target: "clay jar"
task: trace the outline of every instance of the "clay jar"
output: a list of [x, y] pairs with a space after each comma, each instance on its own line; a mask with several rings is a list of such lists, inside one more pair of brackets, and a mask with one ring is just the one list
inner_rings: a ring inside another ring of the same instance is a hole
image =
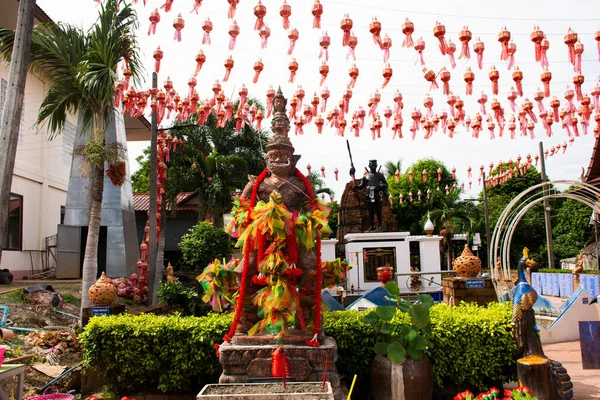
[[453, 265], [454, 270], [456, 270], [459, 276], [465, 278], [471, 278], [477, 276], [481, 270], [481, 260], [476, 256], [472, 252], [467, 244], [465, 244], [465, 247], [461, 255], [454, 260]]
[[88, 292], [91, 302], [96, 306], [109, 306], [113, 303], [115, 299], [117, 294], [117, 290], [115, 286], [109, 281], [104, 272], [103, 271], [101, 276], [94, 285], [91, 286]]

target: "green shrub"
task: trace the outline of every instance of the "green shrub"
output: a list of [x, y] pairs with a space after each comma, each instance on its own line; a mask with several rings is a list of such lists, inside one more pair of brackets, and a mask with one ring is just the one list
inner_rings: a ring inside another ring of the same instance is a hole
[[[554, 273], [569, 274], [573, 274], [573, 270], [567, 269], [557, 269], [547, 268], [543, 268], [541, 269], [532, 271], [532, 272], [537, 273]], [[597, 274], [597, 271], [593, 270], [584, 270], [580, 273], [587, 274]]]
[[[186, 390], [199, 376], [214, 375], [221, 369], [213, 345], [221, 342], [232, 321], [232, 314], [210, 314], [205, 317], [158, 316], [152, 315], [131, 316], [127, 315], [92, 318], [81, 337], [84, 348], [83, 363], [87, 366], [97, 366], [103, 370], [110, 382], [122, 391], [143, 388], [150, 390], [157, 388], [163, 392]], [[432, 338], [433, 348], [429, 349], [435, 383], [441, 386], [452, 381], [460, 386], [473, 387], [483, 390], [491, 385], [514, 380], [516, 371], [513, 357], [516, 347], [512, 331], [510, 304], [493, 303], [486, 307], [463, 303], [457, 307], [440, 304], [431, 307]], [[366, 312], [348, 311], [329, 312], [324, 315], [324, 332], [336, 340], [338, 347], [338, 369], [347, 382], [351, 382], [355, 373], [361, 380], [369, 380], [370, 366], [375, 354], [373, 350], [377, 335], [372, 326], [362, 322]], [[407, 322], [408, 318], [400, 311], [394, 319]]]
[[203, 221], [191, 228], [188, 233], [183, 236], [179, 244], [185, 262], [184, 267], [195, 270], [200, 271], [204, 268], [216, 258], [221, 259], [228, 259], [232, 254], [232, 246], [230, 236], [222, 229], [216, 228], [209, 222]]
[[199, 317], [207, 315], [211, 310], [210, 305], [203, 302], [200, 296], [196, 290], [187, 287], [177, 280], [173, 282], [165, 280], [160, 282], [160, 288], [157, 295], [161, 302], [175, 308], [181, 309], [184, 315], [189, 316], [194, 316]]

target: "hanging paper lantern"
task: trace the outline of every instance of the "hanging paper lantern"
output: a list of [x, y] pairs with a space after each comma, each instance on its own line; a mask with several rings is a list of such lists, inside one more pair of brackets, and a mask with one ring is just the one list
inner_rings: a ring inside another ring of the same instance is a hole
[[509, 103], [513, 112], [516, 112], [516, 104], [515, 102], [518, 95], [517, 91], [513, 88], [515, 87], [511, 87], [507, 96], [507, 98], [509, 101]]
[[411, 168], [408, 173], [409, 178], [409, 182], [412, 182], [413, 180], [413, 172], [412, 168]]
[[356, 84], [357, 78], [359, 75], [359, 70], [356, 65], [357, 64], [352, 64], [351, 68], [349, 70], [350, 81], [348, 85], [348, 87], [354, 88], [355, 84]]
[[326, 178], [325, 173], [325, 168], [323, 165], [320, 170], [321, 170], [321, 176], [322, 178]]
[[390, 56], [390, 49], [392, 45], [392, 40], [388, 35], [387, 32], [381, 44], [381, 48], [383, 51], [384, 55], [383, 60], [384, 58], [384, 63], [388, 63]]
[[266, 117], [268, 118], [271, 116], [273, 109], [273, 100], [275, 96], [275, 91], [272, 86], [269, 86], [269, 87], [266, 94], [267, 99], [266, 101], [267, 109], [267, 113]]
[[403, 42], [402, 47], [406, 47], [408, 48], [413, 47], [413, 43], [412, 34], [414, 31], [414, 25], [407, 17], [406, 19], [402, 26], [402, 31], [405, 36], [405, 38]]
[[298, 70], [298, 63], [295, 58], [292, 58], [292, 61], [289, 62], [288, 67], [288, 68], [290, 72], [289, 82], [292, 83], [294, 83], [295, 78], [297, 70]]
[[472, 33], [468, 28], [467, 26], [464, 26], [462, 30], [459, 33], [459, 39], [462, 44], [461, 51], [459, 58], [460, 59], [464, 58], [468, 60], [470, 59], [470, 53], [469, 42], [471, 41], [472, 37]]
[[483, 66], [483, 54], [485, 49], [485, 45], [483, 41], [481, 41], [479, 36], [474, 44], [474, 51], [477, 56], [477, 61], [479, 69], [482, 70]]
[[310, 105], [306, 104], [308, 105], [304, 105], [304, 109], [303, 113], [304, 115], [304, 119], [306, 124], [310, 124], [312, 120], [313, 116], [313, 111]]
[[[296, 118], [295, 123], [296, 128], [295, 133], [297, 136], [298, 134], [302, 135], [304, 134], [303, 130], [304, 122], [305, 122], [303, 117], [301, 116], [300, 116]], [[322, 171], [323, 173], [323, 168]]]
[[238, 3], [239, 5], [239, 0], [227, 0], [229, 4], [228, 13], [228, 17], [229, 19], [233, 19], [235, 17], [235, 13], [237, 8]]
[[194, 5], [192, 11], [189, 13], [196, 12], [197, 15], [198, 13], [198, 11], [201, 5], [202, 1], [203, 0], [194, 0]]
[[500, 71], [496, 70], [495, 66], [491, 66], [489, 74], [489, 78], [492, 83], [492, 92], [494, 95], [498, 95], [498, 88], [499, 72]]
[[259, 31], [264, 27], [264, 18], [267, 12], [266, 6], [264, 6], [261, 2], [261, 0], [258, 0], [258, 4], [254, 7], [254, 14], [257, 18], [255, 23], [254, 30]]
[[348, 48], [349, 47], [346, 58], [347, 62], [349, 58], [352, 57], [355, 62], [356, 60], [355, 49], [357, 45], [358, 41], [357, 35], [356, 37], [352, 31], [348, 44]]
[[327, 101], [330, 96], [330, 92], [327, 87], [324, 87], [321, 92], [321, 97], [323, 100], [321, 110], [321, 112], [325, 112], [327, 107]]
[[439, 40], [439, 47], [442, 54], [442, 55], [446, 55], [447, 53], [447, 44], [445, 39], [446, 29], [444, 25], [436, 21], [433, 31], [434, 36]]
[[328, 52], [328, 48], [331, 42], [330, 38], [327, 33], [327, 31], [325, 31], [323, 35], [320, 38], [319, 44], [321, 48], [321, 50], [319, 54], [319, 58], [320, 60], [323, 56], [325, 56], [325, 60], [328, 61], [328, 56], [329, 58]]
[[600, 108], [600, 83], [596, 82], [593, 87], [591, 93], [591, 95], [594, 101], [594, 109], [599, 110]]
[[439, 88], [439, 87], [436, 81], [436, 76], [435, 72], [432, 71], [434, 70], [428, 70], [425, 68], [423, 68], [424, 76], [425, 80], [426, 80], [431, 83], [429, 91], [430, 90], [431, 91]]
[[224, 66], [226, 70], [225, 77], [224, 75], [223, 81], [226, 82], [229, 78], [231, 71], [234, 66], [234, 60], [233, 60], [231, 55], [229, 55], [226, 59], [224, 63]]
[[480, 114], [487, 115], [485, 105], [486, 104], [488, 99], [486, 94], [482, 91], [480, 97], [477, 101], [480, 105]]
[[383, 114], [386, 120], [386, 128], [389, 127], [390, 118], [392, 117], [393, 113], [390, 107], [388, 106], [387, 106]]
[[443, 67], [439, 74], [439, 77], [443, 84], [443, 91], [444, 95], [449, 95], [450, 93], [449, 82], [451, 78], [451, 73], [444, 67]]
[[595, 32], [595, 39], [597, 42], [597, 46], [599, 58], [599, 62], [600, 60], [600, 29]]
[[315, 116], [317, 115], [318, 111], [318, 106], [320, 102], [320, 100], [316, 92], [315, 92], [312, 98], [311, 103], [312, 107], [313, 107], [312, 111], [312, 115]]
[[315, 119], [315, 125], [317, 126], [317, 130], [319, 134], [322, 134], [322, 130], [324, 125], [324, 118], [320, 115], [318, 115]]
[[426, 65], [425, 64], [423, 56], [423, 52], [425, 48], [425, 43], [422, 38], [418, 38], [414, 47], [418, 54], [415, 63], [415, 65], [420, 62], [421, 67], [422, 66]]
[[582, 55], [584, 51], [584, 46], [579, 40], [575, 43], [574, 48], [575, 57], [574, 72], [581, 74], [582, 59]]
[[500, 59], [503, 61], [508, 60], [509, 55], [508, 54], [508, 44], [511, 38], [511, 34], [507, 29], [505, 25], [501, 30], [498, 35], [498, 41], [500, 42], [501, 46], [501, 54]]
[[569, 62], [574, 66], [576, 65], [575, 43], [578, 41], [578, 35], [569, 27], [567, 34], [565, 34], [564, 38], [564, 42], [568, 47]]
[[412, 204], [413, 199], [413, 195], [412, 191], [409, 191], [409, 200]]
[[426, 117], [429, 118], [433, 117], [433, 113], [432, 109], [433, 105], [433, 98], [427, 93], [424, 98], [423, 103], [423, 104], [427, 111], [426, 113]]
[[271, 32], [269, 27], [265, 24], [263, 24], [259, 32], [259, 36], [261, 39], [261, 48], [263, 49], [267, 48], [268, 40], [270, 36]]
[[302, 108], [303, 100], [305, 96], [305, 91], [303, 90], [301, 85], [298, 85], [298, 87], [294, 95], [298, 100], [298, 103], [297, 108]]
[[290, 45], [288, 51], [288, 55], [292, 54], [295, 48], [296, 42], [298, 40], [299, 36], [299, 32], [296, 28], [293, 28], [289, 31], [288, 36], [289, 40], [290, 38]]
[[290, 28], [290, 24], [289, 17], [290, 17], [292, 12], [291, 7], [291, 6], [287, 4], [286, 0], [284, 0], [282, 5], [280, 8], [280, 14], [283, 20], [283, 29], [287, 30], [288, 29]]
[[552, 73], [546, 68], [545, 67], [541, 74], [541, 78], [540, 78], [544, 86], [544, 97], [549, 97], [550, 95], [550, 82], [552, 78]]
[[403, 195], [401, 192], [399, 195], [399, 204], [402, 205], [403, 203]]
[[427, 182], [427, 178], [428, 174], [425, 168], [422, 172], [422, 178], [424, 183]]
[[560, 102], [557, 98], [556, 96], [553, 96], [550, 102], [550, 106], [553, 110], [554, 122], [559, 122], [559, 112]]
[[329, 67], [324, 60], [323, 60], [319, 68], [319, 72], [321, 75], [320, 85], [318, 86], [322, 86], [324, 83], [328, 75], [329, 71]]
[[369, 103], [370, 107], [369, 114], [369, 116], [374, 116], [381, 98], [381, 96], [377, 88], [375, 92], [370, 98]]
[[185, 26], [185, 22], [181, 15], [181, 13], [179, 13], [177, 19], [176, 17], [173, 23], [173, 27], [175, 28], [174, 40], [181, 42], [181, 31], [184, 27]]
[[369, 30], [372, 35], [373, 35], [374, 43], [380, 47], [381, 49], [381, 44], [382, 44], [380, 35], [382, 27], [380, 22], [377, 19], [377, 17], [373, 17], [373, 19], [371, 23], [370, 22]]
[[508, 60], [507, 69], [509, 70], [513, 68], [515, 61], [514, 54], [516, 53], [517, 49], [517, 45], [512, 41], [510, 41], [508, 45]]
[[150, 26], [148, 31], [148, 35], [155, 34], [156, 32], [157, 23], [160, 22], [160, 14], [157, 8], [155, 10], [151, 12], [149, 18], [150, 22]]
[[512, 77], [515, 83], [517, 94], [522, 97], [523, 95], [523, 90], [522, 86], [523, 74], [520, 70], [518, 66], [515, 66], [514, 71], [513, 69]]
[[238, 106], [237, 115], [241, 115], [243, 112], [246, 105], [248, 93], [248, 91], [247, 87], [243, 84], [242, 85], [238, 94], [239, 94], [239, 101]]
[[538, 108], [539, 112], [541, 113], [545, 111], [542, 101], [544, 98], [544, 92], [538, 87], [537, 91], [535, 92], [534, 93], [534, 100], [536, 101]]
[[160, 48], [160, 46], [158, 46], [156, 50], [153, 53], [153, 57], [155, 60], [155, 66], [154, 71], [157, 73], [159, 73], [160, 69], [161, 61], [164, 55], [164, 53]]
[[530, 35], [530, 40], [534, 43], [535, 47], [535, 61], [541, 61], [542, 59], [542, 52], [541, 43], [545, 36], [544, 32], [538, 27], [540, 26], [535, 25], [533, 31]]
[[466, 83], [466, 95], [472, 95], [473, 87], [473, 82], [475, 78], [475, 74], [472, 71], [470, 67], [467, 67], [467, 68], [464, 74], [464, 79]]
[[447, 54], [449, 58], [452, 69], [456, 67], [455, 57], [454, 54], [456, 51], [456, 46], [452, 41], [450, 38], [447, 43]]
[[315, 0], [315, 1], [312, 8], [312, 15], [314, 16], [313, 23], [313, 28], [321, 29], [321, 17], [323, 13], [323, 7], [319, 0]]
[[398, 89], [397, 89], [394, 95], [393, 102], [394, 100], [395, 105], [394, 112], [395, 114], [399, 114], [401, 111], [403, 107], [402, 99], [403, 99], [402, 95], [399, 91]]
[[389, 82], [393, 74], [393, 71], [389, 63], [387, 63], [383, 71], [383, 75], [384, 81], [382, 85], [382, 89], [384, 89]]
[[236, 44], [236, 40], [237, 36], [240, 34], [240, 27], [238, 26], [236, 21], [234, 20], [232, 24], [230, 25], [228, 33], [230, 34], [229, 49], [230, 51], [234, 49]]
[[343, 32], [342, 45], [342, 46], [346, 46], [349, 44], [350, 36], [350, 32], [353, 26], [353, 22], [352, 19], [350, 19], [348, 14], [346, 13], [340, 23], [340, 27]]
[[308, 163], [306, 169], [307, 167], [307, 175], [310, 175], [311, 174], [311, 170], [312, 168], [310, 164], [311, 163]]
[[495, 138], [494, 130], [495, 128], [495, 124], [493, 121], [491, 116], [488, 116], [487, 119], [487, 126], [490, 133], [490, 140], [496, 139]]
[[203, 23], [202, 28], [204, 32], [202, 42], [202, 44], [206, 44], [210, 45], [211, 43], [210, 34], [213, 29], [213, 24], [210, 19], [211, 18], [207, 18]]
[[575, 92], [577, 96], [577, 100], [580, 102], [583, 96], [582, 91], [582, 86], [585, 80], [585, 76], [580, 73], [578, 73], [574, 75], [573, 79], [573, 83], [575, 87]]
[[541, 43], [541, 65], [544, 69], [549, 67], [549, 63], [547, 55], [547, 52], [550, 46], [550, 43], [544, 34], [544, 38]]
[[494, 98], [491, 104], [491, 108], [494, 114], [495, 119], [498, 123], [499, 129], [499, 136], [502, 137], [504, 126], [504, 111], [499, 101], [495, 98]]

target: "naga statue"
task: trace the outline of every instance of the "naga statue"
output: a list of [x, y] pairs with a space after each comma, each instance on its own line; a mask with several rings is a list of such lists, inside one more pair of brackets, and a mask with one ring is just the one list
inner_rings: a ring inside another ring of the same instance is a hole
[[573, 398], [573, 385], [567, 372], [560, 362], [548, 359], [544, 353], [535, 320], [535, 315], [533, 307], [538, 298], [537, 292], [527, 281], [525, 271], [532, 261], [528, 256], [529, 249], [524, 248], [523, 255], [518, 264], [518, 281], [513, 293], [513, 310], [512, 319], [514, 326], [514, 333], [517, 344], [517, 368], [519, 382], [530, 387], [539, 399], [547, 399], [560, 400]]

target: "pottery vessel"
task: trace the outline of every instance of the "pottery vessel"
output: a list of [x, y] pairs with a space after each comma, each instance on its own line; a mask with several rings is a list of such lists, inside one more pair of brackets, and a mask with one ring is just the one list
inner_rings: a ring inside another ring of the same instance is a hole
[[91, 286], [88, 292], [90, 299], [94, 306], [108, 306], [112, 305], [117, 295], [117, 290], [115, 286], [109, 281], [104, 272], [103, 271], [101, 276], [94, 285]]
[[380, 282], [385, 286], [386, 283], [394, 278], [394, 272], [393, 267], [389, 266], [383, 266], [377, 268], [377, 277]]
[[408, 358], [401, 364], [393, 362], [386, 357], [377, 354], [372, 364], [371, 371], [371, 382], [373, 390], [374, 400], [431, 400], [433, 393], [433, 382], [432, 367], [429, 358], [426, 356], [419, 360], [415, 360]]
[[457, 271], [457, 273], [460, 277], [467, 278], [471, 278], [477, 276], [481, 270], [481, 261], [478, 257], [474, 255], [468, 245], [467, 243], [461, 255], [454, 260], [453, 265], [453, 269]]

